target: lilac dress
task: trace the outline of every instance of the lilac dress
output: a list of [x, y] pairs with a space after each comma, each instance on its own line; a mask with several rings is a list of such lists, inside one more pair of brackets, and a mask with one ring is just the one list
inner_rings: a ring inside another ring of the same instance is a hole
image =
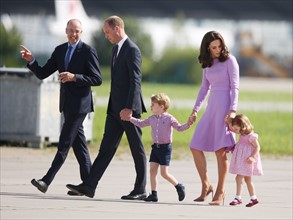
[[255, 147], [250, 143], [253, 141], [258, 139], [258, 135], [255, 133], [250, 133], [252, 134], [244, 135], [240, 135], [239, 141], [236, 145], [231, 158], [229, 172], [233, 174], [236, 174], [246, 176], [258, 176], [263, 175], [263, 170], [260, 155], [259, 153], [256, 155], [255, 162], [251, 163], [252, 164], [247, 163], [247, 159], [251, 156], [255, 149]]
[[213, 65], [203, 69], [202, 83], [198, 95], [196, 102], [193, 109], [199, 111], [202, 106], [204, 101], [209, 93], [208, 103], [205, 111], [197, 125], [190, 144], [190, 149], [197, 149], [201, 151], [214, 152], [225, 147], [232, 148], [235, 144], [235, 139], [234, 134], [230, 132], [224, 120], [226, 114], [231, 110], [237, 110], [239, 83], [239, 67], [236, 58], [230, 54], [228, 58], [225, 62], [221, 62], [217, 59], [214, 59]]

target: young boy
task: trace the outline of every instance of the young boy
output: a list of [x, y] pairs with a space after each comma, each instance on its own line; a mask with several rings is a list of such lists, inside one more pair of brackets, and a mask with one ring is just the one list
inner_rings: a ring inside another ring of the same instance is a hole
[[173, 128], [180, 132], [187, 130], [191, 124], [186, 123], [182, 125], [177, 121], [175, 117], [168, 113], [167, 110], [170, 105], [170, 100], [168, 96], [163, 93], [159, 93], [151, 96], [151, 110], [153, 114], [146, 119], [142, 120], [135, 118], [131, 117], [130, 122], [137, 126], [142, 128], [147, 126], [151, 126], [153, 143], [150, 158], [149, 160], [150, 164], [150, 173], [151, 189], [152, 193], [148, 197], [144, 199], [144, 201], [151, 202], [158, 202], [157, 189], [158, 182], [157, 179], [157, 173], [160, 166], [161, 176], [164, 178], [173, 185], [174, 185], [177, 191], [179, 201], [182, 201], [185, 197], [185, 188], [183, 184], [179, 183], [175, 177], [168, 172], [168, 168], [170, 163], [171, 158], [172, 146], [172, 136]]

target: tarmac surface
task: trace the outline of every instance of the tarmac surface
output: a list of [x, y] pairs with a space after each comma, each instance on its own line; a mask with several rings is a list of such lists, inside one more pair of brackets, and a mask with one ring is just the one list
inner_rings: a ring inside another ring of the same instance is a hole
[[[35, 149], [30, 148], [0, 147], [1, 165], [1, 210], [0, 220], [13, 219], [113, 219], [220, 219], [292, 219], [292, 157], [281, 157], [277, 158], [267, 157], [262, 157], [264, 175], [259, 177], [252, 177], [260, 203], [250, 208], [244, 207], [249, 201], [249, 197], [245, 182], [243, 186], [243, 204], [233, 207], [228, 204], [234, 199], [236, 185], [232, 174], [228, 174], [226, 185], [226, 197], [224, 206], [210, 206], [211, 196], [204, 203], [196, 203], [192, 200], [200, 195], [201, 188], [200, 181], [192, 159], [191, 152], [181, 159], [172, 161], [169, 171], [181, 182], [186, 186], [186, 196], [183, 202], [179, 202], [175, 188], [165, 180], [159, 177], [158, 192], [159, 201], [155, 203], [149, 203], [142, 201], [130, 201], [120, 200], [121, 196], [129, 193], [132, 189], [134, 181], [134, 168], [132, 158], [125, 154], [116, 155], [109, 166], [99, 184], [93, 199], [82, 196], [68, 196], [65, 185], [69, 183], [76, 184], [80, 183], [78, 165], [71, 150], [69, 156], [45, 194], [38, 191], [30, 182], [32, 178], [41, 178], [48, 169], [55, 154], [55, 148]], [[215, 188], [217, 180], [217, 168], [214, 153], [207, 154], [209, 176]], [[91, 155], [93, 160], [97, 154], [97, 149], [91, 149]], [[148, 175], [147, 194], [151, 191]]]

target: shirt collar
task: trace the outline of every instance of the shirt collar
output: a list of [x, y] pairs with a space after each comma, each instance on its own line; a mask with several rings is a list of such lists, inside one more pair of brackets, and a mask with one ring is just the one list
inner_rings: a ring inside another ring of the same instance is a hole
[[72, 44], [68, 43], [68, 46], [72, 46], [73, 52], [80, 41], [79, 39], [76, 43], [71, 45]]
[[117, 46], [118, 44], [117, 56], [118, 54], [119, 53], [122, 46], [125, 41], [128, 37], [126, 34], [118, 43]]
[[165, 111], [166, 112], [164, 112], [160, 115], [154, 115], [158, 118], [161, 118], [169, 114]]

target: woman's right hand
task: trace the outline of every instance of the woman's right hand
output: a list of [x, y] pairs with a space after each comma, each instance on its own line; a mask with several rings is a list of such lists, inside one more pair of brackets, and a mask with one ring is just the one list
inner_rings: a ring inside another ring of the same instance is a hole
[[197, 112], [193, 110], [191, 114], [188, 119], [187, 123], [190, 125], [192, 125], [196, 120], [197, 116]]

